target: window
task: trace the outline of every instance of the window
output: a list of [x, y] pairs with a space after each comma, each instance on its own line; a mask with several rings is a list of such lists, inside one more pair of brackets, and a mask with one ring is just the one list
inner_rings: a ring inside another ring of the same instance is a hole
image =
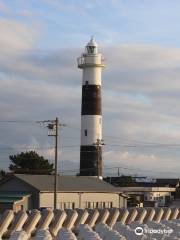
[[99, 202], [98, 204], [98, 208], [101, 208], [102, 210], [103, 206], [103, 202]]
[[84, 130], [85, 136], [87, 136], [87, 129]]
[[75, 203], [73, 202], [59, 202], [58, 205], [59, 209], [63, 209], [61, 210], [68, 209], [74, 209], [75, 207]]
[[113, 205], [112, 202], [106, 202], [106, 208], [112, 208]]
[[113, 206], [113, 202], [85, 202], [85, 207], [88, 208], [112, 208]]
[[95, 47], [96, 46], [87, 46], [87, 52], [90, 53], [94, 53]]

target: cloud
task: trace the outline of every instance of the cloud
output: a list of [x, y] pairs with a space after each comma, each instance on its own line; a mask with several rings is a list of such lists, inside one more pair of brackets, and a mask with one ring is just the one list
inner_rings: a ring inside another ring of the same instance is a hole
[[[155, 146], [143, 147], [146, 142], [175, 144], [180, 143], [180, 127], [179, 123], [180, 111], [179, 103], [180, 97], [178, 93], [180, 89], [179, 78], [179, 72], [180, 50], [150, 45], [125, 44], [114, 47], [108, 47], [101, 49], [107, 60], [107, 67], [103, 73], [103, 133], [106, 144], [105, 148], [104, 161], [105, 166], [127, 165], [133, 168], [169, 172], [176, 172], [179, 165], [179, 156], [178, 149], [174, 147], [159, 147]], [[57, 49], [44, 51], [33, 48], [36, 43], [37, 35], [31, 28], [23, 24], [6, 22], [1, 20], [3, 33], [8, 35], [8, 42], [0, 36], [0, 42], [7, 53], [0, 57], [0, 110], [2, 119], [36, 120], [53, 119], [58, 115], [62, 122], [67, 123], [71, 128], [65, 128], [60, 135], [60, 158], [65, 169], [67, 163], [74, 162], [73, 168], [79, 166], [80, 124], [81, 78], [81, 71], [77, 69], [76, 59], [83, 50], [74, 48], [68, 49]], [[32, 137], [36, 139], [39, 146], [46, 146], [54, 144], [47, 136], [44, 129], [37, 126], [16, 125], [17, 128], [0, 126], [1, 136], [0, 145], [13, 145], [15, 141], [18, 144], [30, 145]], [[126, 144], [139, 144], [137, 148], [129, 149], [122, 146]], [[53, 150], [46, 150], [43, 154], [52, 158]], [[66, 149], [61, 149], [62, 145], [71, 146]], [[9, 30], [4, 26], [10, 26]], [[121, 145], [116, 147], [112, 145]]]
[[[104, 166], [104, 171], [106, 172], [110, 172], [111, 168], [113, 173], [115, 170], [117, 174], [117, 172], [118, 166], [121, 173], [122, 174], [130, 174], [134, 175], [138, 173], [145, 176], [147, 176], [145, 175], [157, 177], [159, 176], [163, 177], [170, 176], [168, 177], [173, 177], [178, 175], [178, 172], [176, 168], [174, 168], [174, 163], [178, 169], [180, 167], [180, 163], [178, 163], [171, 158], [164, 157], [163, 162], [163, 164], [159, 164], [162, 160], [160, 156], [152, 154], [147, 154], [139, 153], [123, 150], [122, 151], [116, 150], [118, 151], [113, 151], [109, 152], [108, 157], [109, 158], [105, 157]], [[113, 164], [111, 160], [111, 159], [113, 159]], [[115, 167], [114, 169], [112, 168]]]
[[9, 13], [9, 11], [10, 11], [8, 7], [4, 2], [5, 1], [0, 0], [0, 12], [5, 13]]
[[14, 21], [10, 20], [1, 18], [0, 21], [0, 27], [1, 31], [0, 38], [0, 51], [3, 53], [11, 53], [16, 52], [16, 53], [29, 50], [32, 49], [33, 44], [35, 41], [38, 34], [37, 34], [36, 30], [31, 27], [24, 24], [20, 22], [13, 20]]
[[[166, 68], [178, 67], [178, 62], [180, 58], [179, 54], [180, 50], [175, 48], [167, 48], [156, 45], [131, 44], [122, 44], [118, 47], [113, 47], [105, 49], [105, 53], [110, 57], [110, 63], [114, 62], [113, 63], [114, 68], [115, 67], [119, 66], [123, 69], [130, 68], [133, 70], [163, 69]], [[118, 54], [114, 54], [115, 50], [115, 48]]]

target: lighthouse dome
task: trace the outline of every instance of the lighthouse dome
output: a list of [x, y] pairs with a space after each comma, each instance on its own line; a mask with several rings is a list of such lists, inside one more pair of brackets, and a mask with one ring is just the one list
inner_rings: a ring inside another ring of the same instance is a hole
[[93, 36], [88, 43], [87, 46], [91, 46], [98, 47], [98, 45]]

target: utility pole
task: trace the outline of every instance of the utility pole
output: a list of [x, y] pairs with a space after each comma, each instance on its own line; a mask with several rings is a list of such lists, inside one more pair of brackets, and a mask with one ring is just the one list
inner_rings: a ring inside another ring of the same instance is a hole
[[54, 209], [57, 209], [57, 200], [58, 184], [58, 134], [59, 127], [63, 126], [67, 126], [64, 124], [60, 124], [59, 122], [59, 118], [58, 120], [57, 116], [55, 120], [46, 120], [38, 122], [46, 126], [48, 130], [48, 136], [52, 136], [55, 137], [55, 155], [54, 172]]
[[55, 170], [54, 185], [54, 209], [57, 209], [57, 188], [58, 180], [57, 182], [58, 178], [57, 180], [58, 168], [57, 164], [58, 162], [58, 128], [59, 122], [58, 118], [56, 118], [55, 125]]
[[118, 166], [118, 178], [120, 175], [120, 168]]

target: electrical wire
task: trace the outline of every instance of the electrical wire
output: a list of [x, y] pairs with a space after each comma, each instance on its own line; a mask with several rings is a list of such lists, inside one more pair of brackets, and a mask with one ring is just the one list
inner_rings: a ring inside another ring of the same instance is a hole
[[[160, 173], [168, 173], [175, 174], [179, 174], [179, 172], [173, 172], [167, 171], [169, 172], [164, 171], [160, 171], [148, 170], [133, 168], [125, 167], [115, 166], [117, 167], [103, 167], [104, 170], [109, 170], [120, 169], [134, 171], [145, 172]], [[62, 171], [59, 172], [75, 172], [79, 171], [79, 169], [66, 169]], [[82, 169], [81, 170], [82, 171], [93, 170], [96, 168], [84, 168]]]
[[[135, 143], [131, 144], [106, 144], [106, 145], [115, 147], [117, 146], [130, 148], [145, 147], [180, 147], [180, 143], [172, 143], [174, 144], [165, 143], [149, 142], [138, 140], [133, 140], [126, 138], [123, 137], [123, 139], [131, 142], [131, 141]], [[39, 123], [42, 121], [34, 120], [0, 120], [0, 123]], [[119, 137], [115, 136], [105, 135], [105, 139], [106, 137], [108, 138], [110, 137], [112, 142], [112, 139], [122, 139]], [[68, 128], [80, 130], [80, 128], [69, 125], [65, 126]], [[64, 138], [69, 138], [76, 139], [74, 138], [80, 139], [77, 137], [66, 137]]]
[[[172, 174], [179, 174], [179, 172], [174, 172], [168, 171], [170, 172], [162, 171], [147, 170], [141, 169], [131, 168], [116, 166], [118, 167], [103, 167], [104, 170], [112, 170], [116, 169], [131, 170], [136, 171], [138, 170], [140, 172], [149, 172], [161, 174], [169, 173]], [[74, 173], [79, 172], [79, 168], [75, 169], [63, 169], [61, 172], [60, 168], [58, 172], [61, 173], [68, 173], [66, 172]], [[83, 168], [85, 169], [81, 169], [81, 171], [93, 170], [96, 168]], [[36, 172], [42, 171], [38, 169], [34, 169], [33, 171], [35, 172], [38, 171]], [[43, 170], [46, 171], [48, 170]], [[138, 173], [133, 173], [136, 174]]]
[[27, 120], [0, 120], [0, 123], [36, 123], [39, 121]]
[[[135, 149], [139, 148], [143, 149], [144, 148], [165, 148], [165, 149], [169, 148], [173, 148], [180, 147], [180, 144], [171, 145], [163, 144], [161, 145], [154, 145], [150, 146], [142, 145], [107, 145], [102, 147], [105, 148], [110, 147], [131, 148]], [[35, 147], [37, 146], [14, 147], [10, 146], [12, 147], [0, 147], [0, 150], [17, 150], [21, 149], [23, 150], [34, 149], [39, 150], [37, 149], [42, 149], [46, 150], [50, 149], [54, 149], [54, 146], [48, 147]], [[80, 149], [80, 146], [78, 145], [64, 145], [60, 147], [60, 151], [61, 150], [71, 151], [73, 149], [71, 148], [76, 148]], [[82, 152], [95, 152], [98, 150], [96, 149], [92, 150], [80, 151]], [[117, 152], [120, 150], [116, 149], [113, 149], [113, 152]]]
[[[136, 144], [107, 144], [104, 146], [102, 147], [111, 147], [136, 148], [169, 148], [180, 147], [180, 144], [178, 143], [172, 144], [166, 143], [162, 143], [148, 142], [137, 140], [132, 140], [125, 138], [124, 139], [124, 140], [131, 141], [135, 143]], [[54, 149], [54, 146], [50, 147], [43, 147], [27, 146], [25, 147], [0, 147], [0, 150], [5, 150], [16, 151], [21, 149], [25, 150], [29, 150], [31, 149], [35, 150], [50, 149]], [[131, 171], [147, 172], [158, 173], [165, 173], [178, 174], [180, 173], [172, 172], [164, 172], [160, 171], [148, 170], [134, 168], [118, 166], [119, 167], [103, 168], [108, 170], [117, 169], [121, 169]], [[38, 123], [38, 121], [22, 120], [0, 120], [0, 123], [25, 123], [23, 124], [30, 123]], [[74, 148], [80, 148], [80, 145], [62, 145], [61, 148], [64, 152], [64, 149], [68, 150]], [[63, 172], [76, 172], [80, 170], [78, 169], [72, 169], [68, 170], [63, 170]], [[69, 128], [79, 130], [81, 129], [76, 127], [70, 126], [66, 126]], [[109, 137], [113, 139], [122, 139], [114, 136], [106, 136], [107, 138]], [[89, 150], [87, 151], [80, 151], [83, 152], [94, 152], [98, 150]], [[92, 168], [90, 169], [83, 169], [86, 170], [92, 170]], [[112, 150], [115, 151], [119, 151], [117, 150]], [[70, 137], [68, 138], [72, 138], [73, 139], [74, 138]]]

